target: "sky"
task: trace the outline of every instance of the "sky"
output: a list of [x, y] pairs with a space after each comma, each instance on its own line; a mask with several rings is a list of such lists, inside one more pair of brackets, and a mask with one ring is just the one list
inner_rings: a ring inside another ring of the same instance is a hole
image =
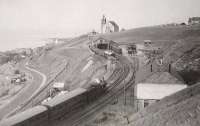
[[182, 22], [187, 22], [188, 18], [195, 16], [200, 16], [200, 0], [0, 0], [0, 51], [17, 48], [28, 47], [32, 47], [40, 45], [44, 43], [42, 39], [52, 37], [68, 37], [75, 36], [89, 32], [93, 30], [100, 31], [100, 20], [103, 14], [111, 20], [116, 21], [121, 28], [129, 29], [139, 27], [163, 24], [175, 22], [179, 23]]

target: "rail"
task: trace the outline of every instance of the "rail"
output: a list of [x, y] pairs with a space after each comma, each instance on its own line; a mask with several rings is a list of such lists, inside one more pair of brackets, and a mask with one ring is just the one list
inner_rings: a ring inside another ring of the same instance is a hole
[[[134, 69], [132, 65], [130, 64], [128, 60], [127, 60], [123, 57], [119, 56], [119, 61], [118, 61], [120, 64], [119, 69], [116, 70], [115, 73], [108, 78], [107, 82], [109, 83], [108, 79], [109, 80], [115, 78], [114, 82], [108, 87], [107, 92], [98, 99], [97, 100], [96, 102], [84, 109], [85, 111], [81, 113], [77, 113], [66, 120], [64, 121], [66, 122], [70, 122], [66, 125], [73, 126], [78, 125], [81, 121], [85, 121], [85, 118], [89, 116], [93, 113], [105, 106], [107, 104], [111, 102], [117, 96], [123, 93], [125, 88], [125, 90], [126, 90], [135, 83], [135, 75], [133, 71], [134, 71]], [[96, 54], [100, 53], [95, 51], [97, 50], [91, 50]], [[78, 118], [78, 120], [77, 121], [77, 116]], [[99, 54], [102, 55], [102, 53]], [[81, 117], [79, 117], [80, 116], [81, 114]]]
[[[108, 89], [107, 93], [105, 93], [102, 97], [102, 99], [100, 99], [97, 101], [96, 102], [97, 104], [92, 105], [89, 109], [85, 111], [79, 119], [71, 123], [67, 125], [70, 125], [75, 126], [79, 124], [83, 121], [87, 121], [86, 120], [85, 118], [91, 116], [91, 114], [99, 110], [103, 107], [109, 103], [115, 98], [124, 92], [124, 88], [126, 90], [132, 86], [134, 83], [135, 85], [135, 76], [133, 72], [129, 72], [133, 70], [134, 70], [132, 65], [131, 67], [131, 65], [124, 62], [125, 61], [121, 60], [122, 64], [123, 65], [120, 73], [120, 77], [116, 77], [118, 78], [113, 82], [111, 87]], [[69, 120], [73, 120], [71, 117]]]
[[25, 110], [30, 107], [32, 107], [41, 103], [41, 101], [42, 101], [47, 97], [47, 93], [45, 92], [48, 92], [52, 85], [54, 81], [66, 68], [67, 65], [68, 67], [68, 61], [64, 66], [64, 68], [63, 68], [52, 78], [51, 79], [46, 85], [41, 88], [38, 93], [31, 97], [24, 103], [20, 106], [18, 107], [13, 111], [9, 113], [3, 118], [6, 118], [16, 114], [17, 113]]

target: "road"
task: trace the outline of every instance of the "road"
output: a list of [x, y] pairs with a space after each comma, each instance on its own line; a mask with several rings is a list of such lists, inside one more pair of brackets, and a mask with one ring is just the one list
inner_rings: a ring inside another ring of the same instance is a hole
[[28, 67], [29, 66], [24, 65], [20, 68], [24, 71], [25, 71], [29, 72], [32, 75], [33, 79], [30, 83], [29, 83], [17, 94], [12, 98], [13, 99], [8, 102], [10, 103], [8, 103], [4, 106], [0, 108], [0, 119], [1, 119], [6, 116], [13, 112], [14, 111], [18, 108], [24, 103], [31, 97], [37, 93], [43, 85], [45, 85], [47, 77], [42, 73], [38, 71]]

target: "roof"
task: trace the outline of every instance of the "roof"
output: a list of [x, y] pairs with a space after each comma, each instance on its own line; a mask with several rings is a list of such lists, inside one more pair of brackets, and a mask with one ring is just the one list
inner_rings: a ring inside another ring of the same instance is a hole
[[118, 46], [118, 44], [112, 40], [107, 39], [102, 37], [99, 37], [93, 41], [95, 42], [99, 40], [103, 40], [110, 43]]
[[5, 119], [4, 121], [3, 119], [1, 123], [0, 121], [0, 125], [5, 126], [10, 126], [16, 124], [20, 122], [22, 122], [26, 120], [35, 115], [37, 115], [47, 110], [47, 108], [43, 106], [37, 106], [32, 108], [31, 108], [24, 111], [15, 115]]
[[136, 85], [136, 93], [137, 99], [156, 99], [158, 100], [170, 95], [183, 89], [187, 87], [187, 85], [181, 84], [162, 84], [146, 83], [140, 83]]
[[82, 88], [78, 88], [74, 90], [69, 92], [69, 93], [62, 95], [58, 97], [54, 97], [54, 98], [44, 103], [44, 105], [47, 105], [51, 107], [55, 107], [54, 106], [59, 104], [72, 98], [85, 92], [86, 92], [86, 89]]
[[64, 83], [62, 82], [57, 82], [53, 84], [53, 87], [56, 88], [64, 88]]
[[149, 78], [144, 79], [143, 83], [152, 83], [167, 84], [165, 83], [170, 84], [184, 84], [184, 81], [182, 81], [182, 78], [178, 78], [172, 75], [171, 73], [167, 72], [156, 72], [150, 76], [147, 77]]

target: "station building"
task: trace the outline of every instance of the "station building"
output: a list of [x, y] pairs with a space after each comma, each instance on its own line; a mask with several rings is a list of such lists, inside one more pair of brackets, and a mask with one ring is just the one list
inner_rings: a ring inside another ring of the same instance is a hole
[[100, 49], [106, 50], [110, 50], [112, 45], [113, 48], [114, 47], [119, 47], [119, 45], [115, 42], [111, 40], [109, 40], [105, 38], [100, 37], [98, 38], [94, 40], [93, 39], [92, 45]]

